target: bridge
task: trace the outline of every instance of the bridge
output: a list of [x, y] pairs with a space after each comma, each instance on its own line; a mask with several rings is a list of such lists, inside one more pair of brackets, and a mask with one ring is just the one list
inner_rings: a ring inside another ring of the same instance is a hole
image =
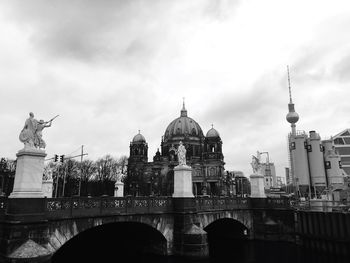
[[[226, 229], [226, 234], [233, 233], [240, 239], [290, 242], [302, 244], [311, 248], [330, 249], [347, 255], [347, 250], [349, 245], [350, 227], [349, 213], [343, 210], [335, 212], [314, 211], [308, 206], [296, 206], [287, 199], [283, 198], [258, 198], [212, 197], [176, 198], [168, 197], [79, 197], [75, 198], [0, 198], [0, 251], [2, 259], [11, 262], [25, 258], [29, 259], [33, 262], [45, 262], [61, 253], [65, 253], [71, 249], [78, 253], [78, 249], [73, 245], [88, 239], [89, 235], [99, 237], [85, 246], [87, 252], [110, 235], [115, 239], [120, 238], [116, 233], [127, 232], [135, 238], [135, 242], [125, 245], [122, 249], [140, 250], [159, 255], [173, 255], [193, 257], [207, 257], [209, 252], [208, 236]], [[330, 243], [338, 245], [333, 248], [328, 247]], [[110, 249], [118, 250], [118, 248], [112, 247]]]

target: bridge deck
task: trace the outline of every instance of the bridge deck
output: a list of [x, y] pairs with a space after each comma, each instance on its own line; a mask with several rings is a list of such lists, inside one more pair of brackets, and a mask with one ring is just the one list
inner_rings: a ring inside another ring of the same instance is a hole
[[[174, 212], [174, 198], [170, 197], [68, 197], [64, 198], [44, 198], [40, 201], [44, 207], [45, 217], [48, 219], [60, 219], [93, 216], [105, 216], [123, 214], [168, 213]], [[289, 200], [284, 198], [256, 198], [224, 197], [201, 197], [189, 198], [187, 204], [193, 212], [200, 212], [220, 210], [265, 209], [291, 209]], [[13, 202], [15, 200], [4, 197], [0, 199], [0, 220], [4, 219], [9, 202]]]

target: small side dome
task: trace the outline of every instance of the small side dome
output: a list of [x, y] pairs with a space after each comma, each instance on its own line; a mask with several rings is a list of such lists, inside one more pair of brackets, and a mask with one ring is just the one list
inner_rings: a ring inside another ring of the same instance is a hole
[[206, 136], [207, 138], [220, 137], [220, 136], [217, 130], [212, 127], [207, 133]]
[[134, 137], [132, 141], [133, 143], [142, 142], [146, 142], [146, 140], [144, 136], [140, 133], [140, 130], [139, 133], [136, 135]]

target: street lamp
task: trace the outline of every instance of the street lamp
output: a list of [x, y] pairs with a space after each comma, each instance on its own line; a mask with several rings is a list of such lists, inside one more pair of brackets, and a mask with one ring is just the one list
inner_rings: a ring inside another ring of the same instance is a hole
[[[265, 171], [264, 175], [268, 177], [270, 181], [272, 175], [271, 172], [269, 160], [269, 153], [267, 152], [260, 152], [260, 154], [265, 154], [267, 155], [266, 162]], [[273, 186], [273, 182], [271, 180], [271, 184], [270, 187]]]

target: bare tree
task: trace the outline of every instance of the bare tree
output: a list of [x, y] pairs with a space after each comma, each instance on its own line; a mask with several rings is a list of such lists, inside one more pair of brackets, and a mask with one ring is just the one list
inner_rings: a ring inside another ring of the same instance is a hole
[[14, 160], [6, 158], [1, 158], [0, 163], [1, 186], [1, 190], [0, 195], [9, 195], [12, 190], [12, 187], [16, 169], [16, 160]]
[[79, 165], [81, 174], [80, 174], [82, 182], [83, 181], [87, 181], [91, 180], [94, 175], [96, 172], [97, 168], [94, 162], [88, 159], [86, 159], [80, 164]]

